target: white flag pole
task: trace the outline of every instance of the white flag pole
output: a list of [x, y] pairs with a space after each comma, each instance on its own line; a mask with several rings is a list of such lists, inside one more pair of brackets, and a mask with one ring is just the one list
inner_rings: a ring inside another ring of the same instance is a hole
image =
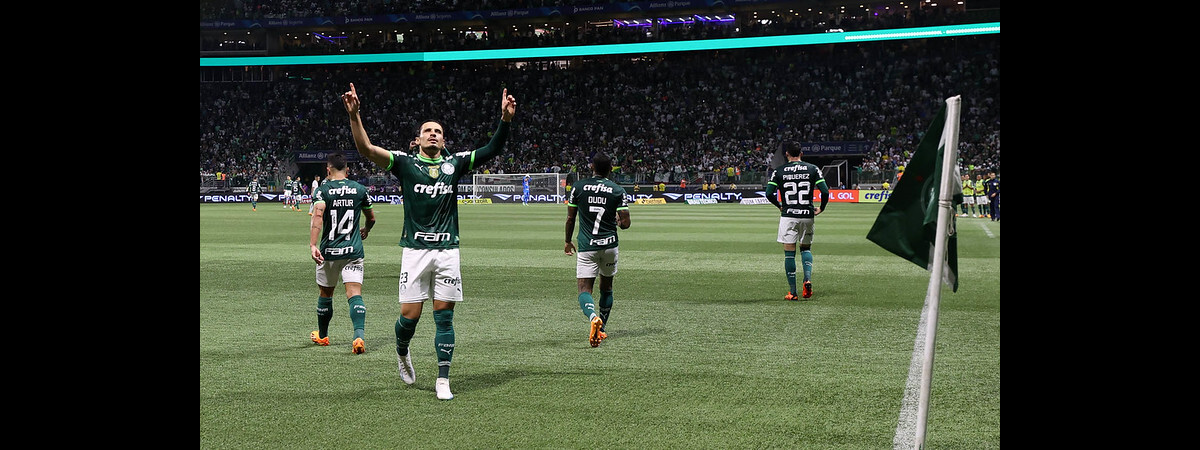
[[929, 402], [940, 297], [949, 225], [953, 207], [952, 202], [954, 192], [950, 186], [957, 184], [953, 178], [957, 163], [958, 125], [961, 99], [959, 95], [946, 99], [947, 113], [942, 135], [944, 145], [942, 170], [939, 189], [937, 227], [931, 264], [931, 275], [927, 290], [928, 312], [928, 323], [922, 368], [915, 448], [920, 449], [924, 448]]

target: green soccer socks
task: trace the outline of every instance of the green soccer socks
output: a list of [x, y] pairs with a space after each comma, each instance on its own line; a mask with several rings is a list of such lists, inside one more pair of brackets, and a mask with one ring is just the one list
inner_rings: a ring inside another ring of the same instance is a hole
[[397, 320], [395, 324], [396, 345], [397, 353], [403, 355], [407, 353], [411, 339], [414, 335], [419, 318], [415, 319], [409, 319], [401, 315]]
[[810, 250], [805, 249], [801, 253], [801, 257], [803, 269], [803, 281], [810, 281], [811, 277], [812, 270], [813, 258]]
[[603, 332], [608, 323], [613, 301], [613, 291], [601, 291], [601, 296], [599, 306], [599, 310], [600, 316], [605, 325], [600, 328]]
[[587, 292], [581, 292], [578, 296], [579, 305], [583, 313], [588, 320], [591, 320], [596, 314], [594, 300], [592, 294]]
[[455, 344], [455, 336], [453, 326], [453, 309], [451, 309], [433, 311], [436, 328], [435, 342], [438, 364], [439, 378], [448, 378], [448, 374]]
[[356, 295], [348, 299], [349, 310], [350, 316], [354, 331], [354, 338], [365, 338], [365, 321], [366, 309], [361, 295]]
[[796, 274], [795, 251], [789, 251], [785, 250], [785, 272], [790, 289], [790, 293], [794, 294], [797, 292], [796, 285]]
[[332, 298], [326, 297], [319, 297], [317, 304], [318, 331], [319, 337], [323, 338], [328, 336], [328, 327], [333, 316], [332, 307]]

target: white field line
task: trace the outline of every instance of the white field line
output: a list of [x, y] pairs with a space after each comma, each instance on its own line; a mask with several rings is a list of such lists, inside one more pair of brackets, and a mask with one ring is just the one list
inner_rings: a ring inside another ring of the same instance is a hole
[[914, 450], [916, 436], [921, 384], [921, 378], [928, 321], [928, 312], [929, 302], [928, 295], [922, 310], [919, 322], [901, 407], [899, 413], [896, 431], [893, 441], [893, 450]]
[[983, 229], [985, 233], [989, 238], [993, 238], [995, 237], [988, 227], [986, 223], [982, 222], [978, 223], [982, 229]]

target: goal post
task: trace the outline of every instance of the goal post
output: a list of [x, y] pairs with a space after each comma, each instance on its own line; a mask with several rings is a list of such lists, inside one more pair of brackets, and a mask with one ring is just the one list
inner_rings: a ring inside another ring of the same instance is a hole
[[565, 193], [566, 189], [565, 182], [567, 174], [563, 173], [524, 173], [502, 174], [473, 174], [471, 193], [473, 198], [478, 199], [488, 198], [494, 203], [524, 203], [524, 177], [529, 176], [529, 203], [563, 203], [566, 199]]
[[822, 175], [826, 182], [826, 184], [830, 189], [834, 189], [848, 181], [849, 177], [849, 166], [847, 160], [834, 160], [832, 164], [826, 165], [821, 168]]

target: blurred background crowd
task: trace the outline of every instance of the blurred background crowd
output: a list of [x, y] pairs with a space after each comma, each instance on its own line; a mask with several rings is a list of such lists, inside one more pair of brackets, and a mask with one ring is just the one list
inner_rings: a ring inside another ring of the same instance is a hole
[[[589, 57], [557, 61], [474, 61], [286, 66], [272, 68], [270, 77], [251, 81], [200, 81], [200, 168], [202, 185], [215, 180], [229, 186], [243, 186], [252, 176], [270, 187], [287, 176], [311, 176], [293, 157], [299, 151], [356, 151], [340, 96], [353, 82], [362, 100], [362, 118], [373, 143], [391, 150], [405, 150], [421, 121], [441, 121], [451, 151], [470, 150], [486, 144], [498, 121], [501, 89], [506, 88], [519, 102], [513, 133], [503, 155], [476, 171], [491, 173], [562, 172], [587, 174], [589, 157], [597, 151], [613, 155], [619, 183], [676, 185], [683, 179], [759, 185], [770, 168], [771, 154], [788, 145], [817, 142], [869, 142], [870, 152], [846, 159], [856, 175], [844, 181], [873, 187], [894, 181], [947, 96], [963, 96], [959, 149], [964, 174], [1000, 172], [999, 35], [945, 38]], [[426, 1], [291, 1], [245, 2], [224, 0], [201, 2], [201, 18], [379, 14], [402, 7], [419, 10], [487, 9], [537, 7], [541, 2], [508, 0]], [[645, 32], [623, 36], [508, 35], [488, 44], [429, 40], [420, 50], [498, 46], [531, 46], [593, 43], [605, 39], [643, 39]], [[912, 26], [916, 22], [944, 21], [951, 13], [932, 19], [911, 13], [873, 19], [854, 19], [864, 28]], [[395, 180], [371, 163], [353, 163], [350, 177], [381, 188]], [[691, 39], [690, 33], [741, 35], [760, 31], [706, 25], [674, 31], [679, 39]], [[781, 33], [806, 33], [818, 27], [798, 22], [775, 27]], [[369, 49], [364, 40], [357, 51], [402, 51], [392, 48]]]

